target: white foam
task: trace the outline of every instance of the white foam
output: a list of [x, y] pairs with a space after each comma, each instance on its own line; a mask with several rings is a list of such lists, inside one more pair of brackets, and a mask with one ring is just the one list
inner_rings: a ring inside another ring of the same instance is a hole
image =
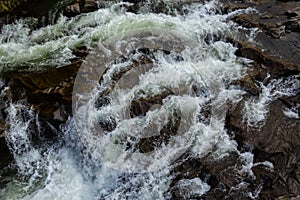
[[[256, 127], [260, 127], [264, 125], [264, 121], [269, 111], [268, 105], [273, 101], [281, 97], [288, 96], [295, 96], [300, 87], [299, 75], [294, 75], [287, 78], [274, 79], [270, 81], [267, 85], [260, 83], [260, 87], [262, 91], [259, 95], [259, 97], [252, 97], [247, 101], [245, 102], [244, 115], [244, 120], [247, 122], [248, 126]], [[289, 112], [285, 112], [285, 114], [292, 114], [292, 116], [296, 116]]]
[[283, 110], [284, 115], [289, 118], [299, 119], [299, 114], [296, 108], [291, 108], [289, 109], [287, 108]]

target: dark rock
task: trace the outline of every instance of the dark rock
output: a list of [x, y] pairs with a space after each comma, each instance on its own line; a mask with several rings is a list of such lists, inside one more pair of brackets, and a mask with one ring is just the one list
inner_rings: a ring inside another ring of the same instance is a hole
[[98, 118], [98, 122], [101, 128], [106, 131], [112, 131], [116, 128], [117, 124], [115, 119], [111, 116], [101, 116]]
[[286, 29], [292, 32], [300, 32], [300, 19], [292, 19], [294, 20], [290, 20], [284, 24], [286, 24]]
[[241, 182], [241, 178], [238, 171], [238, 154], [235, 152], [231, 152], [230, 155], [223, 157], [225, 158], [218, 159], [216, 160], [212, 158], [208, 159], [205, 160], [203, 164], [208, 171], [212, 174], [223, 184], [230, 188], [240, 183]]
[[226, 190], [220, 189], [221, 188], [217, 188], [213, 189], [207, 192], [207, 193], [203, 195], [202, 199], [209, 200], [224, 199], [227, 193]]
[[[131, 117], [140, 116], [145, 116], [146, 114], [149, 110], [154, 104], [162, 104], [163, 99], [164, 99], [168, 96], [174, 94], [173, 91], [167, 88], [163, 88], [162, 86], [161, 91], [161, 92], [152, 96], [148, 96], [136, 97], [131, 101], [130, 110], [130, 115]], [[136, 93], [138, 94], [148, 94], [147, 91], [143, 90], [141, 90]]]
[[[269, 64], [273, 68], [281, 68], [277, 64], [273, 65], [273, 63], [278, 63], [281, 59], [281, 63], [287, 66], [291, 64], [294, 65], [293, 70], [298, 71], [300, 70], [299, 62], [300, 63], [299, 55], [300, 51], [299, 38], [300, 40], [299, 25], [299, 3], [292, 1], [286, 2], [282, 2], [274, 0], [254, 0], [256, 1], [240, 2], [234, 1], [229, 4], [225, 1], [225, 7], [230, 8], [232, 3], [236, 7], [251, 7], [255, 8], [259, 13], [254, 12], [247, 14], [236, 15], [233, 20], [246, 27], [253, 28], [257, 28], [263, 32], [257, 34], [257, 37], [254, 38], [257, 44], [255, 46], [260, 49], [264, 49], [263, 56], [268, 60], [273, 60], [277, 62], [269, 62], [262, 63], [270, 69]], [[247, 57], [257, 62], [261, 63], [261, 59], [256, 56], [258, 52], [252, 49], [252, 53], [244, 53], [253, 56]], [[239, 52], [244, 50], [239, 48]], [[283, 67], [285, 68], [292, 69], [289, 67]], [[288, 30], [291, 32], [287, 34]]]
[[[38, 18], [39, 22], [38, 27], [45, 26], [49, 24], [53, 24], [58, 18], [60, 14], [63, 10], [72, 0], [60, 1], [62, 0], [51, 0], [47, 1], [33, 0], [8, 0], [10, 1], [5, 1], [0, 3], [0, 27], [4, 24], [11, 23], [15, 20], [20, 18], [29, 17], [33, 17]], [[4, 4], [6, 9], [2, 9]]]
[[256, 83], [254, 81], [252, 77], [248, 74], [244, 76], [240, 81], [241, 81], [241, 85], [245, 90], [249, 92], [253, 95], [258, 95], [260, 92], [260, 90]]
[[300, 130], [300, 121], [296, 119], [288, 118], [283, 114], [283, 106], [281, 102], [275, 101], [270, 104], [270, 110], [264, 126], [260, 128], [259, 132], [249, 132], [246, 140], [251, 144], [260, 149], [270, 153], [284, 152], [290, 149], [294, 148], [300, 144], [299, 137], [300, 139], [300, 134], [298, 130]]
[[64, 15], [68, 16], [69, 17], [75, 16], [81, 13], [81, 7], [79, 3], [80, 2], [74, 1], [71, 5], [67, 6], [64, 11]]
[[101, 6], [97, 4], [99, 4], [98, 2], [100, 1], [94, 0], [85, 0], [84, 4], [81, 9], [82, 12], [85, 13], [91, 12], [96, 10]]
[[[273, 44], [275, 45], [274, 41], [269, 41], [271, 42], [267, 44], [268, 40], [265, 40], [264, 45], [261, 46], [255, 45], [248, 43], [239, 41], [237, 42], [239, 49], [235, 53], [239, 56], [248, 58], [254, 61], [260, 65], [253, 65], [259, 67], [260, 66], [269, 73], [271, 74], [271, 78], [290, 75], [291, 74], [297, 74], [297, 73], [300, 69], [296, 61], [299, 58], [288, 59], [293, 56], [292, 55], [282, 56], [278, 57], [265, 50], [263, 50], [263, 47], [265, 46], [270, 49]], [[256, 71], [257, 70], [261, 71], [261, 69], [257, 67]], [[289, 48], [290, 47], [285, 46], [281, 46], [285, 48]], [[275, 46], [280, 45], [280, 41], [277, 45]], [[300, 50], [297, 50], [296, 54]], [[275, 49], [280, 47], [279, 46], [275, 48]], [[286, 50], [289, 51], [291, 54], [290, 50]], [[267, 75], [267, 73], [264, 74]]]
[[13, 160], [13, 156], [12, 156], [5, 140], [5, 138], [3, 134], [1, 134], [0, 137], [0, 170], [1, 170], [10, 164]]
[[6, 72], [2, 75], [10, 87], [12, 92], [14, 93], [13, 96], [22, 96], [15, 93], [22, 93], [22, 91], [18, 91], [18, 88], [24, 88], [25, 92], [32, 97], [32, 101], [35, 101], [35, 98], [43, 98], [42, 95], [55, 94], [66, 100], [71, 100], [71, 96], [73, 84], [77, 72], [82, 63], [81, 59], [69, 65], [57, 68], [52, 68], [45, 70], [33, 72]]
[[174, 14], [175, 11], [179, 13], [184, 13], [184, 5], [187, 5], [195, 3], [200, 3], [205, 1], [201, 0], [186, 0], [184, 1], [180, 0], [176, 0], [169, 2], [161, 0], [124, 0], [124, 2], [128, 2], [133, 3], [133, 5], [128, 7], [128, 11], [131, 12], [137, 13], [142, 12], [163, 13], [170, 14]]
[[9, 91], [10, 95], [7, 99], [14, 103], [20, 101], [24, 101], [41, 117], [53, 124], [57, 129], [59, 125], [67, 120], [67, 116], [71, 114], [71, 105], [72, 95], [74, 80], [77, 74], [77, 72], [82, 62], [81, 60], [78, 60], [73, 63], [69, 65], [57, 68], [51, 68], [46, 70], [33, 72], [25, 72], [11, 71], [2, 73], [2, 77], [5, 81], [5, 82], [9, 87]]
[[275, 198], [289, 194], [294, 196], [299, 195], [298, 185], [296, 184], [298, 179], [296, 174], [299, 174], [298, 162], [300, 158], [299, 143], [299, 136], [300, 124], [299, 120], [288, 118], [282, 112], [284, 104], [278, 100], [270, 103], [270, 110], [265, 122], [265, 125], [259, 129], [248, 127], [243, 121], [242, 116], [233, 116], [241, 112], [243, 105], [242, 101], [236, 109], [240, 111], [231, 114], [231, 124], [236, 127], [238, 127], [238, 132], [243, 135], [243, 140], [253, 146], [254, 162], [259, 162], [270, 161], [274, 166], [273, 170], [261, 166], [261, 165], [253, 167], [253, 171], [257, 179], [257, 184], [263, 184], [263, 188], [261, 192], [260, 196], [267, 199], [271, 198]]
[[177, 113], [179, 112], [175, 110], [169, 117], [167, 124], [164, 125], [160, 131], [159, 135], [145, 138], [141, 138], [139, 142], [138, 142], [136, 146], [138, 150], [142, 153], [148, 153], [153, 151], [158, 148], [160, 148], [162, 144], [167, 145], [169, 142], [170, 137], [176, 135], [180, 125], [181, 119], [180, 113]]
[[276, 39], [278, 39], [282, 36], [285, 36], [285, 26], [278, 26], [280, 27], [272, 28], [269, 29], [270, 35]]
[[[69, 16], [67, 17], [72, 17], [82, 13], [86, 13], [95, 11], [96, 10], [101, 6], [99, 5], [97, 0], [73, 0], [71, 4], [67, 6], [64, 10], [64, 15]], [[103, 2], [102, 0], [101, 2]]]
[[106, 106], [110, 104], [110, 98], [106, 96], [101, 96], [97, 98], [95, 102], [95, 106], [96, 108], [100, 108], [104, 106]]
[[54, 142], [57, 135], [57, 131], [54, 126], [53, 126], [48, 122], [40, 118], [36, 118], [30, 120], [26, 131], [30, 139], [31, 144], [36, 148], [44, 148], [48, 145]]

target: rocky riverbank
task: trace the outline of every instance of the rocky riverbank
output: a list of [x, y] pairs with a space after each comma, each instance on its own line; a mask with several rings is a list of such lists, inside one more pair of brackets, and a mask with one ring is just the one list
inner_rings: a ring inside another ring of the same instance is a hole
[[[300, 197], [300, 123], [299, 119], [300, 107], [300, 75], [300, 4], [296, 1], [260, 0], [249, 1], [223, 1], [222, 13], [250, 7], [255, 9], [245, 14], [232, 15], [231, 19], [242, 27], [255, 28], [256, 36], [250, 42], [244, 35], [248, 30], [241, 28], [241, 37], [223, 39], [238, 47], [235, 55], [252, 60], [249, 64], [245, 65], [247, 72], [243, 78], [236, 82], [236, 86], [244, 88], [245, 92], [242, 99], [237, 106], [229, 106], [226, 118], [226, 128], [231, 138], [235, 140], [241, 153], [250, 152], [254, 154], [253, 177], [244, 177], [236, 169], [241, 167], [242, 162], [235, 152], [217, 161], [210, 156], [199, 159], [180, 158], [185, 162], [175, 168], [173, 173], [179, 175], [173, 180], [171, 191], [173, 198], [183, 198], [182, 194], [178, 189], [178, 180], [183, 178], [188, 179], [198, 178], [206, 179], [211, 187], [210, 191], [204, 195], [204, 199], [246, 199], [245, 194], [252, 192], [253, 196], [259, 199], [296, 199]], [[71, 64], [37, 72], [24, 72], [8, 71], [2, 74], [3, 83], [1, 87], [2, 94], [1, 99], [1, 127], [0, 150], [6, 155], [1, 158], [1, 168], [5, 167], [12, 159], [8, 152], [2, 135], [7, 126], [5, 122], [7, 114], [6, 110], [9, 101], [15, 102], [22, 101], [38, 113], [41, 119], [49, 122], [56, 128], [67, 120], [68, 115], [72, 115], [71, 110], [72, 90], [77, 71], [88, 52], [87, 48], [82, 48], [73, 51], [77, 58], [73, 60]], [[72, 17], [84, 12], [90, 12], [102, 7], [109, 6], [111, 1], [99, 1], [87, 0], [70, 2], [63, 7], [63, 12], [67, 17]], [[156, 3], [150, 4], [142, 1], [127, 1], [134, 4], [129, 4], [127, 10], [138, 13], [141, 8], [146, 8], [151, 12], [170, 12], [172, 7], [165, 10], [162, 4]], [[261, 121], [247, 120], [243, 117], [249, 106], [257, 106], [263, 101], [265, 111]], [[4, 24], [17, 16], [10, 13], [5, 13]], [[55, 138], [55, 134], [50, 132], [46, 138]], [[183, 6], [179, 1], [172, 6]], [[241, 181], [246, 184], [240, 186]], [[26, 15], [30, 15], [30, 10]]]
[[[242, 83], [248, 90], [250, 96], [257, 95], [256, 90], [260, 87], [260, 90], [271, 82], [278, 82], [277, 86], [271, 89], [275, 90], [285, 83], [281, 80], [293, 79], [299, 84], [300, 60], [300, 4], [296, 1], [283, 1], [270, 0], [266, 1], [236, 2], [224, 3], [229, 10], [248, 7], [256, 8], [254, 12], [235, 16], [233, 20], [245, 27], [256, 28], [260, 31], [255, 38], [255, 42], [238, 42], [238, 48], [237, 55], [248, 58], [254, 61], [249, 71], [249, 77], [245, 78]], [[299, 148], [300, 128], [299, 114], [300, 110], [299, 85], [295, 87], [297, 96], [290, 96], [287, 94], [280, 95], [268, 103], [269, 109], [265, 123], [259, 128], [249, 128], [240, 114], [242, 112], [244, 101], [240, 102], [240, 104], [233, 112], [228, 115], [228, 128], [235, 131], [237, 139], [240, 143], [241, 147], [245, 144], [250, 144], [253, 149], [255, 162], [259, 162], [263, 160], [268, 160], [273, 163], [274, 167], [272, 171], [265, 170], [258, 166], [253, 169], [258, 181], [263, 181], [263, 186], [260, 196], [263, 199], [271, 199], [299, 197], [300, 176], [300, 152]], [[289, 109], [295, 109], [295, 117], [285, 115], [284, 112]], [[250, 98], [245, 95], [244, 99]], [[264, 83], [259, 86], [257, 83]]]

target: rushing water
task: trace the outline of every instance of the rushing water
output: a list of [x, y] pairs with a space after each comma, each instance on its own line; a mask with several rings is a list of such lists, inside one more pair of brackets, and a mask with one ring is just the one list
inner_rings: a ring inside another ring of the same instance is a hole
[[[229, 84], [243, 76], [243, 65], [248, 60], [237, 58], [234, 54], [236, 48], [227, 42], [214, 40], [214, 38], [236, 37], [237, 27], [227, 19], [239, 11], [225, 15], [220, 13], [218, 1], [211, 1], [204, 4], [196, 3], [182, 8], [183, 12], [172, 11], [171, 15], [142, 12], [138, 14], [130, 13], [119, 4], [72, 18], [61, 17], [56, 24], [35, 30], [30, 29], [34, 19], [20, 20], [3, 28], [0, 40], [0, 53], [1, 71], [12, 70], [35, 70], [67, 64], [74, 56], [71, 50], [85, 46], [96, 52], [104, 46], [106, 51], [101, 50], [102, 55], [109, 57], [112, 43], [119, 54], [127, 56], [124, 61], [104, 63], [96, 77], [88, 73], [84, 83], [80, 78], [76, 78], [73, 96], [73, 115], [57, 130], [58, 138], [54, 143], [45, 142], [41, 145], [32, 145], [31, 136], [33, 131], [42, 134], [43, 129], [39, 128], [39, 116], [22, 104], [10, 104], [8, 122], [10, 126], [5, 135], [15, 161], [12, 167], [17, 170], [17, 175], [9, 176], [0, 193], [0, 199], [167, 199], [171, 198], [170, 185], [175, 175], [171, 173], [179, 157], [186, 152], [190, 157], [201, 158], [211, 154], [214, 159], [219, 159], [235, 151], [243, 161], [240, 171], [250, 175], [253, 157], [250, 153], [240, 153], [235, 142], [231, 140], [224, 128], [224, 119], [226, 111], [226, 102], [237, 103], [244, 91]], [[176, 135], [149, 153], [141, 153], [141, 146], [136, 147], [141, 138], [155, 136], [169, 123], [180, 124]], [[175, 187], [184, 192], [187, 199], [204, 194], [210, 189], [210, 185], [199, 178], [179, 180]], [[140, 64], [139, 68], [124, 70], [145, 55], [143, 51], [132, 53], [131, 49], [141, 37], [149, 41], [156, 41], [152, 47], [156, 50], [146, 56], [149, 62]], [[130, 110], [132, 102], [137, 99], [145, 99], [161, 95], [165, 92], [169, 92], [159, 105], [153, 105], [142, 116]], [[268, 92], [258, 100], [247, 103], [249, 124], [256, 123], [251, 115], [262, 115], [261, 120], [267, 111], [263, 110], [258, 114], [250, 110], [250, 104], [263, 104], [268, 102], [268, 98], [277, 94]], [[104, 131], [94, 123], [101, 121], [116, 127]], [[94, 106], [104, 92], [110, 104]], [[123, 70], [128, 74], [118, 80], [114, 81], [114, 75]], [[205, 115], [200, 109], [210, 105], [210, 116]], [[86, 71], [87, 67], [84, 63], [79, 74]], [[181, 50], [172, 52], [178, 43]], [[90, 89], [81, 91], [82, 84]], [[179, 112], [179, 122], [173, 121]], [[171, 47], [164, 46], [167, 42], [172, 43]], [[157, 38], [163, 43], [157, 45]], [[50, 124], [46, 124], [50, 129], [54, 129]], [[90, 58], [91, 54], [86, 59], [88, 64]], [[33, 130], [32, 123], [37, 124]], [[97, 81], [102, 77], [99, 85]], [[149, 31], [152, 35], [146, 36]]]

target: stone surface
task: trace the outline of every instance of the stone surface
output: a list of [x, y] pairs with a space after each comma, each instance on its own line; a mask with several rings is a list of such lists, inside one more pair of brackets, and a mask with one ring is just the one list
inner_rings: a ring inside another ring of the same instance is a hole
[[[251, 151], [254, 155], [254, 163], [259, 162], [270, 161], [274, 167], [273, 171], [262, 165], [253, 166], [252, 170], [256, 178], [255, 185], [261, 184], [262, 188], [259, 194], [259, 199], [287, 199], [298, 198], [300, 185], [299, 178], [299, 137], [300, 123], [299, 118], [290, 118], [284, 115], [283, 110], [287, 108], [296, 107], [300, 105], [299, 88], [295, 95], [282, 97], [274, 100], [268, 105], [269, 109], [264, 125], [261, 127], [248, 127], [243, 117], [244, 103], [255, 95], [260, 95], [260, 91], [255, 88], [257, 81], [265, 85], [272, 80], [278, 80], [284, 77], [288, 77], [294, 74], [299, 74], [300, 68], [300, 51], [299, 14], [300, 6], [299, 2], [295, 1], [259, 0], [252, 1], [234, 1], [224, 2], [225, 7], [224, 11], [235, 10], [250, 7], [255, 8], [257, 12], [251, 12], [247, 14], [236, 15], [233, 19], [237, 23], [249, 28], [256, 28], [261, 31], [254, 38], [255, 43], [244, 40], [231, 41], [238, 46], [237, 55], [243, 57], [249, 58], [253, 61], [247, 75], [242, 79], [240, 84], [248, 93], [238, 105], [234, 109], [229, 111], [226, 122], [228, 130], [237, 134], [233, 137], [238, 142], [240, 151]], [[299, 109], [297, 111], [299, 116]]]
[[300, 53], [300, 37], [299, 26], [300, 18], [299, 13], [300, 7], [298, 2], [292, 1], [285, 2], [274, 0], [256, 0], [252, 1], [228, 1], [231, 3], [224, 2], [225, 6], [225, 10], [235, 10], [239, 8], [244, 8], [251, 7], [256, 9], [256, 12], [251, 12], [247, 14], [236, 15], [233, 20], [242, 25], [246, 27], [253, 28], [257, 28], [261, 31], [255, 39], [258, 47], [263, 50], [267, 53], [275, 58], [279, 58], [287, 61], [296, 66], [296, 68], [299, 72], [300, 68], [299, 64], [300, 62], [300, 57], [298, 56]]
[[[33, 17], [38, 18], [38, 23], [37, 27], [46, 26], [46, 25], [54, 23], [56, 21], [60, 14], [63, 10], [72, 0], [60, 1], [62, 0], [51, 0], [47, 1], [33, 0], [7, 0], [0, 3], [0, 27], [4, 24], [11, 23], [15, 20], [20, 18], [29, 17]], [[1, 4], [8, 5], [7, 9], [2, 9], [1, 11]]]

